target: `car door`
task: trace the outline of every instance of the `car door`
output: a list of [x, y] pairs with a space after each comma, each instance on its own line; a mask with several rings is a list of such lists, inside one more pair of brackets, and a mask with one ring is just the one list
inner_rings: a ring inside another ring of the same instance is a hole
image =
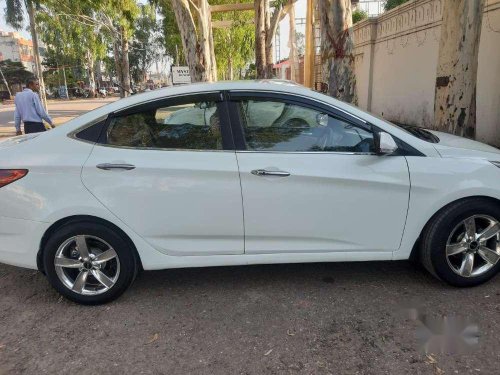
[[289, 252], [391, 252], [399, 249], [407, 213], [410, 184], [407, 164], [404, 155], [380, 156], [374, 154], [374, 139], [372, 126], [345, 113], [316, 102], [283, 94], [230, 92], [229, 101], [242, 187], [245, 225], [245, 250], [247, 254]]
[[235, 152], [228, 122], [227, 109], [218, 92], [199, 95], [188, 95], [136, 106], [110, 115], [99, 140], [83, 168], [82, 177], [83, 183], [94, 196], [115, 215], [158, 250], [169, 255], [191, 255], [240, 254], [244, 253], [242, 203], [240, 183]]

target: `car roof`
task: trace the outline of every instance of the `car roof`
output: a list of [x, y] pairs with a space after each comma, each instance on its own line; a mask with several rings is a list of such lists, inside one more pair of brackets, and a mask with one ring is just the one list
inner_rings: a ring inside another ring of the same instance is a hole
[[[210, 83], [197, 83], [175, 86], [171, 86], [144, 92], [126, 97], [96, 109], [87, 113], [95, 118], [116, 111], [144, 103], [171, 97], [191, 94], [226, 91], [240, 91], [279, 92], [312, 98], [334, 106], [355, 116], [360, 116], [356, 113], [357, 108], [326, 95], [314, 91], [291, 81], [275, 79], [267, 79], [265, 80], [227, 81], [221, 81]], [[84, 114], [80, 117], [86, 121], [91, 119]]]

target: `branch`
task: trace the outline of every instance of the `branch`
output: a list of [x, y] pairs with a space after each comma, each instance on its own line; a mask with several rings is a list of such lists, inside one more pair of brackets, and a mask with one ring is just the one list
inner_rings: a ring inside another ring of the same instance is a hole
[[200, 18], [202, 17], [201, 9], [191, 0], [188, 0], [190, 5], [192, 6]]

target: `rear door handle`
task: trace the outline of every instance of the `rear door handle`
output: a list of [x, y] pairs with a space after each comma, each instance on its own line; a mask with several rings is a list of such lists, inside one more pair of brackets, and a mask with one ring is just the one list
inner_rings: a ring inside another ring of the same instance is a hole
[[258, 170], [253, 170], [250, 172], [254, 175], [259, 176], [271, 176], [282, 177], [286, 177], [290, 176], [290, 173], [285, 171], [281, 171], [271, 170], [273, 171], [262, 169], [256, 169]]
[[132, 170], [136, 168], [134, 165], [130, 164], [118, 164], [106, 163], [102, 163], [104, 164], [99, 164], [98, 163], [97, 168], [104, 170]]

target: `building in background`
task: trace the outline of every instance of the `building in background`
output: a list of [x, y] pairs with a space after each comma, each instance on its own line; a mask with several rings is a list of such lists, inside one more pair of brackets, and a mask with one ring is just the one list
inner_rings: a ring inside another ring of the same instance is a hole
[[[273, 67], [275, 77], [279, 79], [291, 80], [291, 65], [290, 59], [286, 58], [274, 64]], [[304, 84], [304, 55], [298, 57], [298, 65], [295, 70], [295, 82], [300, 84]]]
[[25, 66], [28, 71], [33, 72], [34, 70], [34, 63], [33, 44], [31, 40], [24, 39], [17, 32], [10, 32], [0, 31], [0, 61], [9, 60], [16, 62], [21, 62]]
[[384, 6], [387, 0], [352, 0], [353, 10], [361, 10], [367, 13], [369, 17], [375, 17], [379, 15], [384, 12]]

